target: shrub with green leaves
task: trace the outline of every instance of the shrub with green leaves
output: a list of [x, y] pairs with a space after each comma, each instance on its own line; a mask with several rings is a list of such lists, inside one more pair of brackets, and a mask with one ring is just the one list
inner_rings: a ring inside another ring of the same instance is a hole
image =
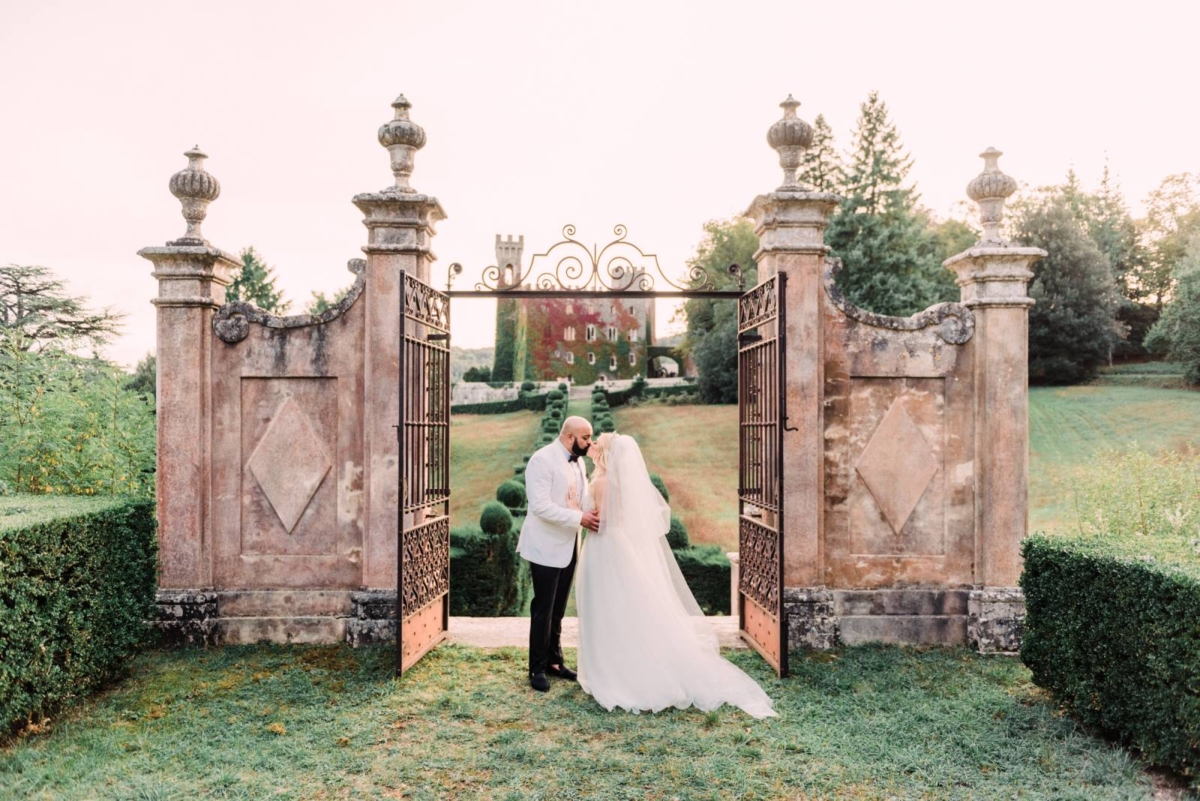
[[564, 399], [564, 393], [560, 390], [556, 389], [551, 391], [547, 393], [547, 397], [548, 401], [558, 401]]
[[561, 382], [557, 385], [557, 389], [561, 392], [566, 393], [569, 388], [567, 384]]
[[58, 498], [30, 495], [0, 497], [0, 733], [39, 719], [81, 699], [120, 673], [130, 655], [149, 638], [146, 620], [152, 615], [156, 588], [157, 547], [153, 500], [132, 497]]
[[669, 493], [664, 481], [658, 473], [650, 473], [650, 480], [662, 496], [664, 500], [669, 502], [670, 498]]
[[513, 518], [509, 510], [504, 504], [497, 501], [490, 501], [483, 508], [480, 518], [480, 528], [485, 533], [496, 536], [510, 532], [513, 527]]
[[532, 381], [524, 381], [520, 386], [520, 392], [531, 392], [535, 390], [536, 386]]
[[689, 538], [686, 526], [681, 518], [673, 513], [670, 518], [670, 527], [666, 537], [670, 547], [674, 550], [689, 547]]
[[1200, 521], [1200, 455], [1193, 453], [1160, 455], [1108, 452], [1077, 472], [1074, 483], [1075, 524], [1072, 531], [1054, 536], [1036, 535], [1023, 542], [1025, 569], [1021, 581], [1027, 608], [1022, 656], [1036, 683], [1050, 691], [1080, 719], [1130, 743], [1154, 763], [1168, 766], [1200, 785], [1200, 647], [1200, 554], [1197, 547], [1197, 526]]
[[731, 565], [726, 555], [718, 545], [709, 545], [691, 546], [674, 551], [675, 557], [688, 586], [702, 610], [708, 615], [719, 614], [728, 614], [730, 605]]
[[524, 509], [526, 505], [526, 493], [524, 485], [514, 480], [507, 480], [499, 485], [497, 489], [496, 497], [504, 506], [510, 510]]
[[[519, 615], [529, 595], [529, 580], [523, 578], [519, 557], [516, 553], [516, 532], [509, 530], [487, 533], [474, 523], [454, 527], [451, 531], [451, 574], [450, 613], [454, 615], [490, 617]], [[492, 502], [487, 506], [496, 506], [507, 516], [507, 510], [500, 504]], [[492, 522], [500, 520], [501, 516], [496, 514]]]
[[126, 389], [129, 377], [114, 366], [103, 361], [83, 359], [51, 348], [41, 352], [23, 350], [18, 337], [0, 338], [0, 481], [13, 492], [77, 495], [126, 494], [153, 494], [155, 459], [154, 399]]

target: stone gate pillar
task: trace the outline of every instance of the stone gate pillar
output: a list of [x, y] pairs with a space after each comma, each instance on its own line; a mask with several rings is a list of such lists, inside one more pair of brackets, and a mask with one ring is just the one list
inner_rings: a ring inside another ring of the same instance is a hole
[[206, 155], [196, 147], [184, 154], [190, 160], [187, 167], [170, 178], [170, 191], [181, 201], [187, 226], [184, 236], [161, 247], [145, 247], [138, 254], [152, 262], [159, 293], [152, 302], [157, 308], [157, 391], [156, 506], [160, 552], [159, 602], [166, 619], [165, 628], [178, 627], [187, 636], [207, 637], [207, 632], [188, 632], [190, 620], [200, 625], [215, 612], [212, 570], [212, 527], [209, 515], [211, 439], [211, 325], [214, 311], [225, 302], [225, 290], [237, 261], [202, 238], [201, 227], [208, 204], [220, 195], [219, 182], [202, 168]]
[[[785, 182], [774, 191], [757, 197], [745, 214], [755, 222], [761, 248], [756, 255], [759, 281], [779, 273], [786, 273], [786, 421], [788, 428], [784, 435], [784, 474], [786, 478], [784, 569], [784, 588], [814, 588], [824, 585], [822, 543], [823, 385], [822, 277], [827, 249], [823, 239], [829, 216], [841, 200], [837, 195], [815, 191], [795, 180], [801, 154], [812, 142], [813, 129], [796, 115], [797, 102], [790, 95], [781, 105], [786, 113], [768, 132], [768, 143], [778, 151]], [[800, 598], [785, 589], [785, 605], [820, 602], [809, 597]]]
[[976, 315], [974, 344], [976, 535], [975, 564], [975, 589], [970, 595], [970, 641], [984, 651], [1012, 651], [1019, 648], [1024, 606], [1018, 583], [1022, 568], [1020, 545], [1028, 530], [1028, 311], [1035, 301], [1026, 295], [1031, 263], [1047, 255], [1043, 249], [1015, 246], [1000, 234], [1005, 199], [1017, 189], [1015, 180], [1001, 172], [997, 163], [1000, 151], [990, 148], [982, 154], [986, 169], [967, 186], [968, 196], [979, 205], [983, 234], [974, 247], [947, 260], [944, 265], [956, 273], [962, 301]]
[[355, 195], [353, 202], [363, 213], [368, 235], [365, 299], [368, 336], [365, 345], [364, 440], [367, 478], [367, 523], [364, 546], [363, 585], [370, 589], [395, 589], [397, 580], [398, 441], [396, 427], [399, 417], [398, 372], [400, 317], [403, 289], [399, 284], [399, 272], [405, 271], [428, 283], [434, 255], [431, 248], [435, 224], [446, 217], [437, 199], [420, 193], [409, 184], [415, 152], [425, 145], [425, 131], [409, 119], [410, 104], [402, 94], [394, 101], [395, 118], [379, 128], [378, 141], [389, 150], [395, 184], [379, 192]]

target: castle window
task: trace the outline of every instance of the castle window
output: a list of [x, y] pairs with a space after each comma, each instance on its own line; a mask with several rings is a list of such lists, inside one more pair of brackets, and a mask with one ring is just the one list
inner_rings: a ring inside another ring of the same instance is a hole
[[573, 303], [567, 302], [565, 309], [566, 314], [574, 314], [574, 307]]
[[590, 323], [586, 328], [586, 341], [591, 342], [596, 340], [596, 327]]
[[638, 329], [635, 328], [630, 330], [629, 334], [629, 338], [630, 342], [638, 342]]
[[596, 362], [596, 358], [594, 352], [588, 352], [587, 356], [589, 365], [594, 365]]
[[608, 326], [606, 332], [607, 338], [611, 341], [617, 340], [617, 330], [615, 326]]
[[610, 370], [617, 370], [617, 358], [615, 354], [610, 356]]
[[632, 352], [629, 355], [629, 364], [634, 367], [637, 363], [636, 353]]
[[570, 365], [574, 365], [574, 353], [569, 351], [566, 354], [566, 363]]
[[564, 333], [563, 337], [565, 341], [571, 342], [575, 341], [576, 337], [576, 330], [573, 326], [564, 329]]
[[635, 309], [633, 304], [630, 304], [629, 309], [629, 313], [632, 314], [630, 315], [635, 314]]

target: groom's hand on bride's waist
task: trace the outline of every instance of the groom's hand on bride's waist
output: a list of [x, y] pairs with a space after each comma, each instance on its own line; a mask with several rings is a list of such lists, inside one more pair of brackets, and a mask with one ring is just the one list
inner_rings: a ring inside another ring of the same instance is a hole
[[583, 514], [581, 521], [582, 526], [592, 531], [598, 530], [600, 520], [599, 515], [597, 512], [590, 511]]

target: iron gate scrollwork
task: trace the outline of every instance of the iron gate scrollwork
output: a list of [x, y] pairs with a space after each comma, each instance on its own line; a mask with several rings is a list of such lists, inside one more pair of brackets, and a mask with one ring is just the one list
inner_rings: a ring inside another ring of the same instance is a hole
[[450, 562], [449, 553], [450, 445], [450, 330], [449, 297], [403, 271], [399, 272], [402, 295], [398, 362], [400, 419], [398, 428], [399, 477], [397, 573], [397, 674], [401, 674], [447, 635], [448, 623]]
[[773, 666], [781, 677], [787, 675], [787, 624], [782, 604], [784, 527], [783, 436], [786, 427], [785, 302], [786, 274], [781, 273], [762, 282], [738, 300], [739, 461], [739, 626], [743, 637]]

